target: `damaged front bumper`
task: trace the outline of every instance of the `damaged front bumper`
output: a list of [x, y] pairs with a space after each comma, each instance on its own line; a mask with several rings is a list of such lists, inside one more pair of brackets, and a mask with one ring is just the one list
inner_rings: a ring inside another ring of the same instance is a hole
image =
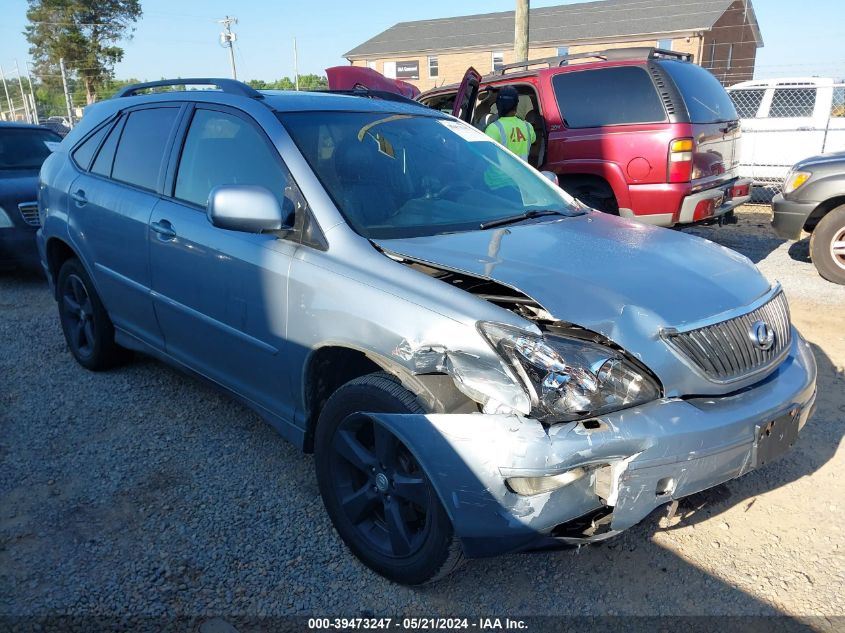
[[[561, 543], [579, 543], [605, 539], [641, 521], [658, 506], [736, 478], [774, 458], [789, 447], [812, 412], [816, 390], [816, 364], [808, 344], [795, 331], [790, 355], [769, 377], [754, 386], [727, 396], [660, 400], [583, 422], [563, 423], [547, 427], [532, 419], [518, 416], [475, 414], [441, 414], [419, 415], [366, 414], [387, 427], [407, 445], [427, 473], [462, 542], [467, 556], [485, 556]], [[546, 477], [574, 472], [560, 488], [530, 496], [516, 494], [506, 480], [516, 477]], [[594, 520], [582, 521], [583, 517], [604, 516], [598, 529]]]

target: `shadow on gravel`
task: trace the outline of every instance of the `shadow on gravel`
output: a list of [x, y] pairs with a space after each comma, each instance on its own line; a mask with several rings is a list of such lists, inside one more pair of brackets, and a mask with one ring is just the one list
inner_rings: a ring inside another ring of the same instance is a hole
[[804, 263], [811, 263], [811, 259], [809, 247], [809, 237], [801, 240], [793, 242], [788, 249], [788, 254], [792, 260]]
[[[707, 239], [732, 249], [746, 256], [756, 264], [762, 261], [783, 244], [787, 241], [775, 236], [769, 224], [762, 222], [753, 222], [744, 225], [740, 231], [733, 224], [722, 227], [714, 226], [693, 226], [679, 229], [686, 233]], [[748, 228], [758, 229], [754, 233], [749, 233]]]

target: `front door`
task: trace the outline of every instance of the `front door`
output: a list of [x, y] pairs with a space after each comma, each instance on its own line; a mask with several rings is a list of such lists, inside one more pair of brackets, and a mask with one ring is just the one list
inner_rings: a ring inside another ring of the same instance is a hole
[[459, 87], [453, 107], [452, 115], [469, 123], [472, 123], [472, 117], [480, 87], [481, 76], [473, 67], [467, 69]]
[[150, 219], [150, 256], [154, 307], [165, 339], [166, 351], [176, 360], [285, 419], [293, 419], [285, 338], [288, 273], [297, 244], [270, 234], [252, 234], [216, 228], [207, 219], [206, 206], [210, 191], [219, 185], [238, 184], [260, 185], [277, 194], [281, 203], [294, 186], [275, 148], [251, 119], [226, 108], [197, 107], [188, 128], [177, 169], [172, 177], [172, 195], [158, 202]]

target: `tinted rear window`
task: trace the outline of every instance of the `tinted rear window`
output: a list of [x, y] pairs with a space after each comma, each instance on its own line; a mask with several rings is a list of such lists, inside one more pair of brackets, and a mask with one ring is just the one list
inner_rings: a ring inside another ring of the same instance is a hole
[[61, 137], [51, 131], [31, 128], [9, 128], [0, 128], [0, 170], [11, 170], [22, 169], [26, 170], [39, 169], [46, 158], [50, 155], [51, 151], [47, 143], [61, 143]]
[[98, 152], [91, 168], [91, 172], [108, 177], [111, 175], [112, 166], [114, 159], [115, 152], [125, 118], [125, 116], [113, 126], [108, 136]]
[[622, 66], [600, 69], [562, 73], [553, 77], [553, 86], [559, 108], [567, 126], [571, 128], [585, 128], [614, 125], [657, 122], [666, 120], [665, 111], [651, 79], [646, 70], [638, 66]]
[[103, 126], [73, 151], [73, 156], [78, 165], [82, 168], [87, 170], [95, 152], [99, 146], [100, 142], [108, 130], [110, 126]]
[[663, 69], [668, 72], [683, 97], [691, 123], [711, 123], [737, 120], [738, 116], [732, 101], [723, 87], [713, 74], [703, 68], [693, 63], [668, 60], [663, 60], [658, 62]]
[[172, 107], [140, 110], [130, 113], [122, 133], [115, 157], [112, 173], [114, 179], [147, 189], [155, 190], [168, 139], [180, 109]]

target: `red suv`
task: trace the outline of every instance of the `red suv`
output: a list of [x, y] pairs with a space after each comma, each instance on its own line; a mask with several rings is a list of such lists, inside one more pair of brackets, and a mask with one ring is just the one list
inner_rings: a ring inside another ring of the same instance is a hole
[[[563, 189], [596, 209], [662, 226], [729, 219], [734, 208], [750, 199], [751, 180], [737, 178], [740, 133], [738, 116], [726, 91], [710, 72], [691, 62], [691, 55], [650, 48], [630, 48], [570, 55], [512, 64], [484, 77], [470, 67], [461, 84], [441, 87], [416, 96], [418, 102], [455, 115], [483, 130], [496, 118], [496, 93], [504, 86], [514, 86], [520, 95], [518, 114], [535, 127], [537, 138], [528, 160], [536, 168], [555, 173]], [[407, 83], [386, 79], [372, 69], [349, 66], [328, 69], [330, 87], [342, 89], [368, 88], [384, 90], [401, 83], [395, 91], [408, 96]]]

